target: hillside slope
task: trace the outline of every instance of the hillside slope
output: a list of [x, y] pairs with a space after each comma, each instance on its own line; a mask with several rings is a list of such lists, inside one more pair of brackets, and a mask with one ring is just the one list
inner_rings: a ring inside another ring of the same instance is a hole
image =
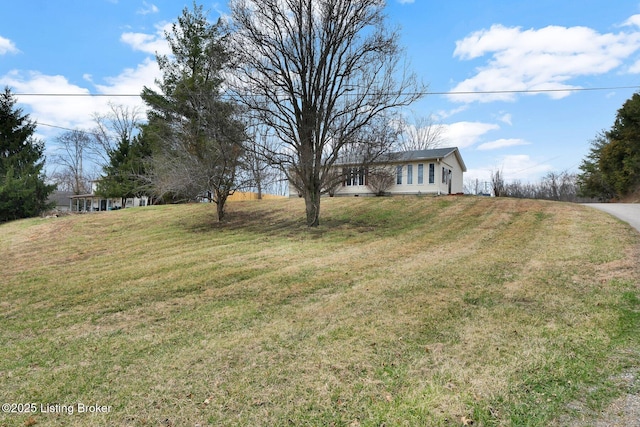
[[[0, 246], [4, 272], [0, 281], [0, 385], [6, 403], [37, 403], [36, 413], [0, 413], [0, 425], [76, 426], [241, 425], [463, 425], [547, 425], [565, 416], [585, 416], [625, 392], [610, 378], [636, 365], [640, 352], [640, 238], [633, 230], [607, 215], [579, 205], [523, 200], [458, 197], [324, 199], [319, 229], [306, 229], [302, 200], [231, 202], [226, 223], [215, 222], [215, 209], [209, 205], [161, 206], [43, 220], [35, 219], [0, 225]], [[107, 406], [106, 413], [80, 413], [78, 404]], [[58, 410], [46, 412], [47, 404], [59, 404]]]

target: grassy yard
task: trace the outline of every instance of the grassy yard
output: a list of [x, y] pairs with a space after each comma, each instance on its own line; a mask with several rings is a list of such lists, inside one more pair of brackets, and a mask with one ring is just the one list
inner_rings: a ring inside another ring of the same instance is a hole
[[216, 223], [214, 206], [202, 204], [140, 208], [51, 219], [33, 219], [0, 225], [0, 403], [9, 403], [17, 413], [0, 413], [0, 426], [404, 426], [547, 426], [598, 411], [624, 392], [615, 378], [630, 370], [638, 372], [640, 353], [640, 235], [602, 212], [577, 205], [536, 201], [466, 197], [340, 198], [323, 200], [320, 228], [308, 229], [303, 225], [304, 205], [302, 199], [230, 203], [226, 223]]

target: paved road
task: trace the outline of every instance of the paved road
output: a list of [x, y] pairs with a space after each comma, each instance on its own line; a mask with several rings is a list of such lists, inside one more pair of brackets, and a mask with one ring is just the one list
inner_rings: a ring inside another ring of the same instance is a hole
[[640, 232], [640, 204], [610, 203], [590, 203], [585, 205], [590, 206], [608, 213], [628, 223], [633, 227]]

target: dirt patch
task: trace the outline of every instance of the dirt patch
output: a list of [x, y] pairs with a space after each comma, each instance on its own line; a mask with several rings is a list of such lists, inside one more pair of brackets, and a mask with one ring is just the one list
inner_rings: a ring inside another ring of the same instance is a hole
[[613, 379], [614, 383], [619, 387], [624, 390], [624, 394], [610, 404], [603, 410], [599, 412], [595, 412], [586, 407], [585, 402], [572, 402], [567, 406], [577, 415], [574, 417], [564, 417], [560, 419], [556, 425], [570, 427], [582, 427], [586, 426], [601, 427], [621, 427], [640, 426], [640, 385], [639, 370], [635, 369], [624, 373]]

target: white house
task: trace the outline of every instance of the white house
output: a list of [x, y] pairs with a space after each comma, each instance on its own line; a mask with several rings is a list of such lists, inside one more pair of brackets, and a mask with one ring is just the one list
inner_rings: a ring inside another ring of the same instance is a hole
[[107, 198], [96, 195], [97, 183], [99, 181], [92, 181], [91, 189], [91, 193], [87, 194], [75, 195], [69, 196], [70, 201], [69, 210], [73, 212], [84, 212], [101, 211], [114, 210], [132, 207], [146, 206], [150, 203], [150, 199], [146, 196], [122, 199], [120, 198]]
[[[348, 164], [337, 164], [336, 168], [341, 169], [342, 182], [329, 194], [337, 196], [371, 196], [379, 192], [392, 195], [427, 195], [458, 194], [463, 192], [463, 173], [467, 170], [458, 147], [397, 152], [388, 154], [377, 163], [365, 168], [361, 166]], [[386, 175], [387, 184], [381, 188], [379, 184], [380, 175]], [[296, 197], [299, 193], [290, 184], [290, 195]]]

